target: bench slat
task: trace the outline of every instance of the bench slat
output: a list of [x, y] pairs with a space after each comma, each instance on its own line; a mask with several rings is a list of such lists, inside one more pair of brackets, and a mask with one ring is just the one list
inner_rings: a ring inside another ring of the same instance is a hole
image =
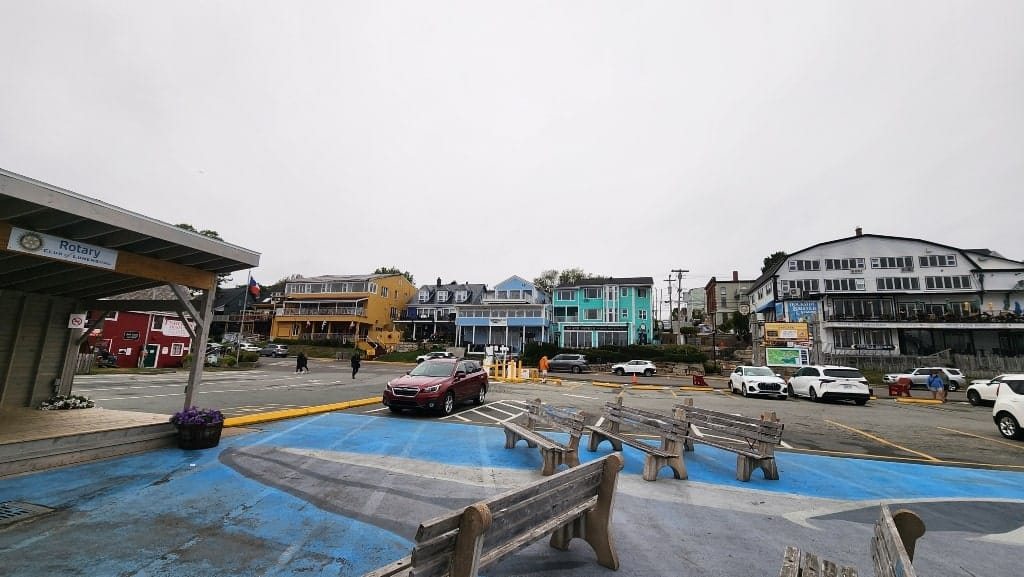
[[399, 560], [364, 574], [363, 577], [392, 577], [396, 575], [407, 575], [411, 565], [411, 556], [407, 556]]
[[[557, 487], [562, 484], [572, 484], [593, 474], [595, 469], [603, 470], [604, 458], [576, 467], [564, 470], [536, 482], [527, 488], [523, 489], [514, 489], [493, 497], [483, 502], [494, 512], [506, 509], [520, 501], [529, 499]], [[462, 511], [451, 514], [445, 514], [421, 523], [414, 539], [418, 542], [428, 540], [458, 529]]]
[[554, 440], [547, 437], [538, 431], [532, 430], [515, 423], [506, 422], [502, 424], [504, 428], [513, 432], [522, 437], [534, 442], [548, 450], [556, 449], [564, 451], [568, 450], [568, 448]]
[[765, 455], [752, 450], [750, 447], [711, 440], [706, 437], [690, 437], [693, 442], [711, 446], [724, 450], [757, 459], [762, 459], [774, 456], [772, 455]]
[[602, 475], [600, 471], [594, 475], [581, 479], [572, 485], [565, 485], [555, 490], [547, 492], [513, 507], [498, 511], [492, 511], [493, 519], [485, 541], [485, 550], [508, 540], [528, 527], [538, 524], [551, 515], [558, 514], [563, 511], [576, 509], [582, 503], [596, 501], [596, 488], [600, 483]]
[[[724, 413], [715, 415], [701, 414], [695, 413], [690, 410], [683, 410], [686, 416], [686, 420], [692, 422], [701, 422], [716, 425], [724, 425], [732, 427], [736, 429], [769, 435], [781, 435], [784, 425], [780, 422], [776, 422], [757, 420], [751, 422], [739, 420], [740, 416], [729, 415]], [[746, 416], [742, 419], [749, 419]]]
[[674, 453], [660, 449], [659, 447], [642, 441], [638, 439], [621, 434], [617, 434], [602, 428], [594, 426], [588, 426], [587, 430], [594, 431], [599, 435], [615, 439], [623, 443], [642, 451], [647, 452], [662, 457], [668, 458], [679, 455]]
[[[879, 518], [874, 527], [874, 535], [872, 541], [872, 556], [876, 577], [916, 577], [916, 572], [913, 567], [911, 558], [904, 544], [904, 540], [887, 506], [882, 504]], [[924, 533], [924, 527], [919, 517], [909, 511], [900, 511], [896, 514], [905, 513], [916, 519], [914, 534], [906, 535], [911, 544]]]
[[570, 522], [596, 505], [597, 497], [595, 496], [587, 501], [579, 504], [575, 507], [562, 513], [527, 531], [520, 535], [515, 539], [488, 550], [485, 539], [485, 550], [481, 557], [481, 567], [498, 561], [516, 551], [522, 547], [535, 541], [552, 532], [556, 529]]

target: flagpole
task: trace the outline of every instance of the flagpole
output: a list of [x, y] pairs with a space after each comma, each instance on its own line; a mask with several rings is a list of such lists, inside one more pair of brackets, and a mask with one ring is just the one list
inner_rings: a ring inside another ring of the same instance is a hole
[[242, 338], [244, 327], [244, 321], [245, 309], [247, 305], [247, 297], [249, 293], [252, 280], [251, 273], [251, 267], [248, 272], [248, 278], [244, 288], [244, 292], [243, 305], [240, 312], [240, 325], [236, 341], [236, 353], [235, 357], [236, 361], [236, 367], [240, 357], [240, 343]]

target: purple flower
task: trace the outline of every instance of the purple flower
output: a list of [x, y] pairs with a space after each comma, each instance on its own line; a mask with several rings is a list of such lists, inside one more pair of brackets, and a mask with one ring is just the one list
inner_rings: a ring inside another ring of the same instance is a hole
[[220, 411], [215, 409], [199, 409], [198, 407], [192, 406], [185, 410], [175, 413], [170, 419], [171, 423], [177, 425], [198, 425], [219, 424], [224, 422], [224, 416]]

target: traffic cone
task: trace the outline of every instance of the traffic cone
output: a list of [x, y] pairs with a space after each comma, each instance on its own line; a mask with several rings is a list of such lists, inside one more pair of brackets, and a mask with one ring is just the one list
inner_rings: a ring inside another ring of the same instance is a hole
[[636, 373], [633, 373], [631, 383], [634, 385], [638, 384], [638, 379]]

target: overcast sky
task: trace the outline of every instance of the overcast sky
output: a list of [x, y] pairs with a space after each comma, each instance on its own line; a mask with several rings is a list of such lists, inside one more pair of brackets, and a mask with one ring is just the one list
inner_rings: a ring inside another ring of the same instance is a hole
[[0, 0], [0, 167], [164, 221], [217, 230], [225, 240], [263, 254], [254, 278], [268, 285], [288, 275], [361, 274], [386, 265], [411, 271], [419, 284], [442, 280], [494, 284], [515, 273], [530, 280], [546, 269], [578, 268], [605, 276], [653, 276], [662, 289], [671, 269], [689, 269], [683, 287], [703, 286], [711, 276], [756, 278], [767, 255], [864, 232], [920, 238], [964, 248], [988, 248], [1024, 260], [1021, 191], [1024, 176], [1024, 2], [1014, 1], [615, 1], [242, 1], [116, 2]]

